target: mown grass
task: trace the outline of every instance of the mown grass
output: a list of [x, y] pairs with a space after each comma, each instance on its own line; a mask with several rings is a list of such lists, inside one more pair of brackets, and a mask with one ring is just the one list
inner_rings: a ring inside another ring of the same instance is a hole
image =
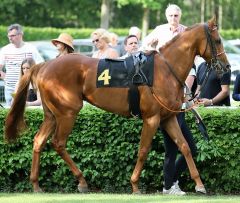
[[0, 193], [0, 203], [161, 203], [159, 202], [168, 203], [189, 203], [220, 203], [240, 203], [240, 196], [199, 196], [195, 195], [179, 196], [164, 196], [160, 194], [154, 195], [130, 195], [122, 194], [124, 195], [118, 194], [81, 194], [52, 194], [46, 193], [42, 194], [38, 194], [30, 193], [32, 194], [20, 193], [22, 194], [16, 193]]

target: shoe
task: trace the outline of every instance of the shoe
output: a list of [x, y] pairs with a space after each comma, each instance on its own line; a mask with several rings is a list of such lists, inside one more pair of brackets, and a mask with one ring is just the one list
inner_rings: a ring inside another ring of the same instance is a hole
[[183, 195], [186, 195], [186, 193], [180, 189], [178, 185], [177, 184], [177, 188], [174, 184], [170, 189], [166, 190], [167, 189], [163, 188], [163, 194], [176, 195], [181, 195], [179, 196]]
[[179, 188], [179, 183], [178, 179], [175, 183], [174, 181], [173, 184], [175, 187], [177, 189], [181, 191], [180, 186]]
[[182, 195], [185, 195], [187, 193], [183, 191], [182, 191], [179, 186], [179, 181], [177, 179], [177, 181], [173, 183], [176, 189], [182, 192]]

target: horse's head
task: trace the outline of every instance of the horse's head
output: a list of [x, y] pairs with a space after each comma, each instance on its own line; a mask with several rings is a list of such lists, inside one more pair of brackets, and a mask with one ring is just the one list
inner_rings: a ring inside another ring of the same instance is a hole
[[201, 52], [201, 56], [207, 61], [207, 64], [215, 69], [218, 75], [222, 75], [224, 71], [225, 72], [230, 71], [230, 67], [231, 67], [229, 63], [223, 46], [221, 38], [218, 31], [218, 27], [216, 21], [216, 17], [214, 16], [213, 18], [206, 23], [205, 22], [204, 26], [206, 37], [206, 46], [203, 52]]

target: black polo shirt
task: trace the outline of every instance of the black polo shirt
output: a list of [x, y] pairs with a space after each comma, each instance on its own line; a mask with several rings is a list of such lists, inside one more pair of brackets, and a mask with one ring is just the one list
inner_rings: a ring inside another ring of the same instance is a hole
[[[206, 81], [205, 85], [201, 91], [200, 98], [204, 98], [211, 99], [215, 97], [221, 90], [221, 85], [230, 85], [231, 77], [231, 73], [229, 72], [224, 73], [222, 77], [220, 79], [217, 75], [215, 71], [215, 70], [212, 69], [209, 74], [209, 76], [207, 82]], [[204, 62], [200, 64], [197, 71], [197, 83], [202, 86], [202, 84], [204, 80], [206, 74], [206, 70], [207, 66], [206, 62]], [[221, 106], [225, 105], [226, 106], [230, 106], [230, 96], [228, 96], [219, 102], [214, 104], [214, 105]]]

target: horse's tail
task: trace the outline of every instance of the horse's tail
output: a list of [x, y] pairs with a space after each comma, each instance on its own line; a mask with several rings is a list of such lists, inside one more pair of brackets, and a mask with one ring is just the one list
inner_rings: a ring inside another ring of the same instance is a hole
[[43, 66], [44, 63], [40, 63], [42, 64], [37, 64], [30, 68], [32, 69], [25, 74], [24, 74], [20, 81], [18, 89], [14, 97], [14, 99], [11, 107], [6, 118], [5, 125], [5, 139], [7, 142], [11, 142], [16, 141], [16, 140], [19, 136], [20, 132], [24, 130], [26, 126], [24, 119], [24, 111], [28, 93], [29, 86], [31, 81], [35, 82], [31, 80], [33, 75], [38, 73], [39, 69]]

